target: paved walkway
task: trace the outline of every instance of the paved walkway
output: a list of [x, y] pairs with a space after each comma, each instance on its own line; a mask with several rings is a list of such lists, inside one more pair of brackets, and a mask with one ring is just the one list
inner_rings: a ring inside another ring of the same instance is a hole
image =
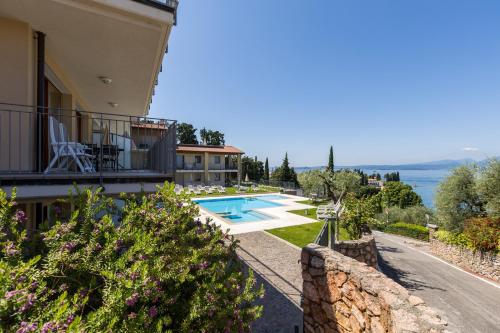
[[300, 257], [300, 249], [289, 244], [265, 232], [261, 231], [243, 234], [235, 236], [240, 240], [240, 247], [237, 252], [240, 257], [255, 273], [258, 283], [264, 283], [265, 297], [258, 302], [264, 306], [263, 316], [252, 324], [252, 332], [302, 332], [302, 311], [300, 307], [302, 284]]
[[379, 267], [387, 275], [419, 297], [439, 312], [442, 317], [448, 321], [450, 332], [475, 332], [486, 333], [500, 332], [500, 285], [491, 284], [470, 275], [426, 254], [429, 252], [427, 243], [412, 240], [405, 238], [378, 232], [374, 232], [379, 254]]

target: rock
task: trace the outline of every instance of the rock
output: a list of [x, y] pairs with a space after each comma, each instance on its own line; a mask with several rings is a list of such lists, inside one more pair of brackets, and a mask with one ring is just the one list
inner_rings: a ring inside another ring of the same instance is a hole
[[315, 323], [322, 325], [327, 323], [328, 321], [327, 317], [321, 306], [317, 304], [313, 303], [311, 305], [311, 312], [312, 316], [315, 321]]
[[[364, 316], [360, 310], [354, 305], [353, 305], [351, 309], [351, 318], [354, 317], [358, 323], [360, 328], [363, 329], [365, 328], [365, 320]], [[351, 322], [352, 324], [352, 319]]]
[[328, 318], [334, 321], [335, 321], [335, 306], [332, 304], [326, 302], [322, 302], [321, 305], [322, 308]]
[[325, 274], [325, 271], [323, 269], [313, 268], [312, 267], [308, 269], [308, 271], [311, 276], [320, 276]]
[[347, 280], [347, 274], [344, 272], [338, 272], [335, 276], [335, 282], [337, 286], [338, 287], [342, 287], [342, 286]]
[[363, 332], [362, 327], [361, 328], [358, 322], [354, 316], [351, 316], [349, 319], [349, 320], [351, 327], [351, 331], [354, 333], [359, 333]]
[[308, 264], [309, 262], [309, 255], [306, 251], [302, 250], [301, 255], [301, 260], [302, 264]]
[[424, 304], [424, 301], [420, 298], [416, 296], [412, 295], [410, 297], [409, 295], [408, 301], [409, 301], [411, 305], [415, 306], [419, 305]]
[[320, 302], [320, 297], [317, 290], [315, 286], [310, 282], [305, 281], [303, 284], [303, 291], [304, 295], [307, 295], [307, 298], [312, 301], [318, 303]]
[[380, 321], [377, 317], [371, 319], [371, 332], [374, 333], [385, 333], [386, 331], [380, 322]]
[[324, 260], [318, 257], [315, 256], [311, 258], [311, 260], [310, 265], [315, 268], [323, 268], [324, 266]]
[[302, 277], [304, 281], [309, 281], [309, 282], [313, 281], [313, 280], [310, 274], [306, 271], [302, 271]]

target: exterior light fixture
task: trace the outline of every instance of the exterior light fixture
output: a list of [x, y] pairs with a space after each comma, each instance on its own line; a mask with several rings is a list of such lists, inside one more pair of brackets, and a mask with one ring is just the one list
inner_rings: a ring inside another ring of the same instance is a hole
[[110, 102], [107, 103], [112, 107], [115, 108], [118, 106], [118, 103]]
[[110, 84], [112, 81], [112, 79], [108, 77], [104, 76], [99, 76], [98, 78], [105, 84]]

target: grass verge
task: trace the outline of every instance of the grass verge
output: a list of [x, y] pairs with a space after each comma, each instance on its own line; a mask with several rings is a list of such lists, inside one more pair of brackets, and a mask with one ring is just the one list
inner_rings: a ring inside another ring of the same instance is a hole
[[[293, 244], [299, 247], [303, 247], [308, 244], [314, 242], [318, 234], [322, 227], [324, 222], [315, 222], [294, 226], [278, 228], [266, 230], [268, 232]], [[304, 209], [288, 211], [290, 213], [314, 219], [316, 218], [316, 208], [311, 208], [309, 209]], [[339, 240], [351, 240], [347, 232], [344, 228], [339, 228]]]

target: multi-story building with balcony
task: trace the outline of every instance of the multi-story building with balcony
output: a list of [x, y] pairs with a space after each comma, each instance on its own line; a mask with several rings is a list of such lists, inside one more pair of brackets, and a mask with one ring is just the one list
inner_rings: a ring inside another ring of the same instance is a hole
[[155, 185], [175, 178], [176, 121], [148, 118], [149, 108], [167, 47], [170, 34], [176, 18], [177, 0], [16, 0], [0, 2], [0, 187], [9, 194], [17, 187], [17, 202], [26, 212], [33, 228], [49, 217], [54, 199], [66, 195], [74, 183], [103, 188], [105, 194], [112, 196], [124, 192], [154, 191]]
[[175, 180], [177, 184], [184, 185], [198, 185], [202, 184], [209, 185], [219, 185], [224, 186], [231, 182], [241, 182], [241, 156], [245, 153], [238, 148], [231, 146], [191, 145], [185, 144], [178, 144], [176, 152], [176, 175]]

